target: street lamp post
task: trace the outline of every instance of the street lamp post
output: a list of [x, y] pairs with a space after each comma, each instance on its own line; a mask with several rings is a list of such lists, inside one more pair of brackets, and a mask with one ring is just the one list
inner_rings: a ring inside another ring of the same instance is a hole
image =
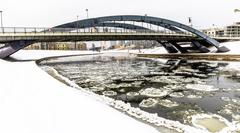
[[1, 19], [1, 24], [2, 32], [4, 32], [3, 29], [3, 21], [2, 12], [4, 11], [0, 11]]
[[78, 33], [79, 25], [79, 21], [78, 23], [79, 17], [77, 14], [77, 25], [76, 23], [77, 27], [76, 25], [77, 31]]
[[86, 9], [87, 20], [89, 18], [88, 9]]
[[[77, 34], [79, 31], [79, 25], [78, 22], [79, 24], [78, 20], [79, 16], [77, 14], [77, 19], [76, 26]], [[75, 41], [74, 46], [74, 50], [77, 50], [77, 41]]]
[[194, 26], [192, 24], [192, 17], [188, 17], [188, 22], [190, 27]]
[[[90, 10], [86, 9], [86, 16], [88, 20], [89, 16], [88, 11]], [[88, 32], [90, 32], [90, 28], [88, 28]]]
[[240, 9], [235, 9], [234, 12], [237, 13], [235, 12], [240, 12]]
[[[240, 12], [240, 9], [234, 9], [235, 14], [236, 13]], [[237, 29], [237, 33], [239, 37], [240, 33]]]

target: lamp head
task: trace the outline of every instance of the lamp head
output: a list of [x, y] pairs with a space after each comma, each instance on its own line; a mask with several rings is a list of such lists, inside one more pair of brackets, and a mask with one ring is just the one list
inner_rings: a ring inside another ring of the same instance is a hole
[[240, 9], [235, 9], [234, 12], [237, 13], [235, 12], [240, 12]]

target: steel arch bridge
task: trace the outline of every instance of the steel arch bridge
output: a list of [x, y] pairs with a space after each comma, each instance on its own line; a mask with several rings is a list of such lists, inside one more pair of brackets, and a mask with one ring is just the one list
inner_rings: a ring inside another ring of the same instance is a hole
[[[109, 27], [125, 29], [132, 30], [136, 32], [143, 31], [149, 33], [154, 33], [158, 31], [158, 30], [143, 26], [143, 24], [149, 24], [155, 26], [159, 28], [160, 27], [166, 30], [181, 34], [187, 32], [193, 34], [199, 40], [193, 40], [189, 39], [190, 47], [182, 47], [182, 42], [180, 43], [176, 40], [165, 40], [161, 38], [153, 38], [157, 41], [170, 53], [186, 53], [190, 50], [194, 50], [202, 53], [213, 52], [208, 47], [214, 47], [219, 52], [225, 52], [230, 51], [225, 47], [220, 47], [218, 42], [214, 39], [213, 39], [201, 32], [189, 26], [173, 21], [166, 19], [155, 17], [148, 16], [130, 15], [120, 15], [118, 16], [110, 16], [94, 18], [76, 21], [60, 25], [51, 28], [51, 32], [63, 32], [70, 31], [76, 29], [83, 29], [94, 27]], [[21, 49], [30, 45], [38, 41], [30, 40], [19, 40], [17, 41], [8, 42], [5, 46], [0, 49], [0, 58], [4, 58], [7, 57]], [[48, 32], [45, 29], [44, 32]], [[143, 37], [141, 40], [145, 40]], [[141, 24], [138, 23], [143, 23]], [[59, 40], [54, 40], [57, 41]]]

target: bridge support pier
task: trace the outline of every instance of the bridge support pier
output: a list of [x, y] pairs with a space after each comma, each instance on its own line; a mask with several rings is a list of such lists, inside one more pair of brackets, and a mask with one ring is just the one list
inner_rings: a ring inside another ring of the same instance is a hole
[[4, 47], [0, 48], [0, 59], [6, 58], [7, 57], [20, 50], [21, 49], [22, 49], [32, 44], [34, 42], [32, 41], [14, 41], [16, 42], [11, 42], [5, 45]]
[[162, 45], [168, 52], [169, 53], [178, 53], [178, 50], [170, 43], [166, 42], [156, 41], [161, 44], [162, 44]]
[[222, 53], [231, 51], [227, 48], [228, 47], [223, 46], [218, 48], [217, 53]]
[[207, 53], [211, 51], [206, 47], [202, 45], [198, 42], [197, 41], [193, 41], [192, 44], [192, 45], [198, 49], [201, 53]]
[[169, 42], [182, 53], [187, 53], [188, 51], [179, 45], [175, 42]]

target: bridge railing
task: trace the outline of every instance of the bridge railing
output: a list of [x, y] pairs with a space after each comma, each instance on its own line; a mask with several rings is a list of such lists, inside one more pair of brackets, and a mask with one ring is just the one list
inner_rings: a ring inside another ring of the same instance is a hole
[[177, 31], [165, 30], [161, 30], [135, 29], [128, 29], [110, 28], [101, 27], [87, 28], [82, 29], [74, 28], [55, 28], [37, 27], [2, 27], [0, 31], [0, 34], [5, 34], [12, 33], [10, 34], [24, 33], [28, 33], [37, 34], [42, 33], [40, 34], [66, 33], [73, 33], [77, 34], [88, 33], [150, 33], [155, 34], [153, 33], [160, 34], [158, 33], [166, 34], [170, 34], [177, 35], [175, 34], [182, 35], [193, 35], [192, 33], [188, 32]]
[[210, 35], [206, 34], [210, 37], [215, 38], [240, 38], [240, 35]]

